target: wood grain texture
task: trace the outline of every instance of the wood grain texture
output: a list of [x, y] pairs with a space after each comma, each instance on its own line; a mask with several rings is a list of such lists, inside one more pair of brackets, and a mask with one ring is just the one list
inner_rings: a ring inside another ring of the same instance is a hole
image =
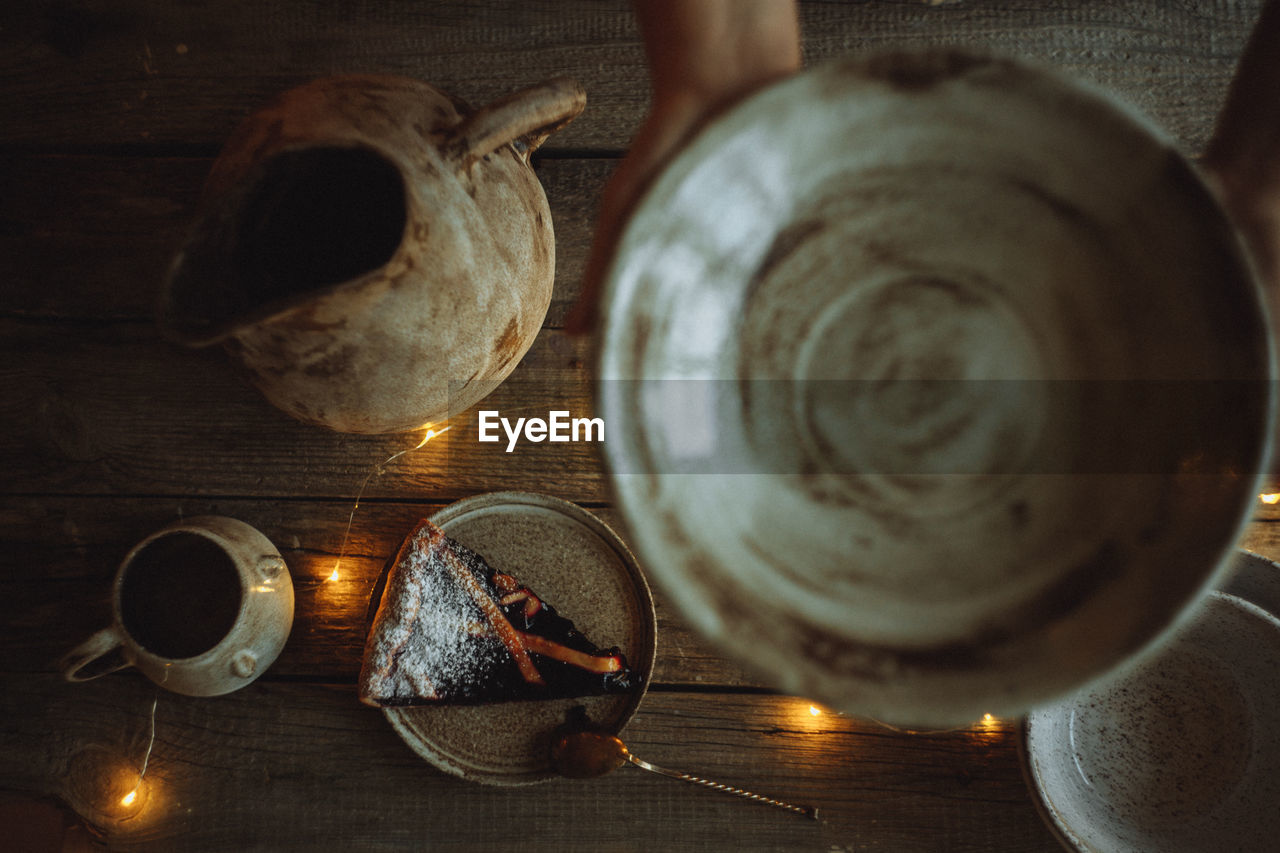
[[[0, 623], [7, 628], [6, 654], [0, 672], [50, 672], [58, 658], [111, 619], [110, 588], [118, 564], [132, 546], [154, 530], [181, 519], [203, 514], [229, 515], [255, 526], [277, 545], [288, 564], [295, 592], [295, 616], [289, 642], [265, 679], [354, 684], [360, 665], [372, 592], [386, 562], [418, 521], [445, 506], [437, 502], [362, 502], [357, 510], [350, 501], [204, 499], [187, 497], [98, 499], [30, 497], [0, 501], [0, 537], [6, 544], [5, 565], [32, 567], [30, 574], [14, 571], [0, 575]], [[653, 683], [710, 687], [762, 687], [752, 675], [726, 661], [686, 627], [660, 590], [654, 590], [660, 637]], [[607, 507], [593, 510], [603, 521], [625, 536], [619, 514]], [[336, 567], [339, 580], [328, 580]], [[594, 638], [608, 646], [609, 638]]]
[[488, 789], [444, 775], [412, 754], [376, 711], [358, 704], [352, 686], [324, 687], [258, 682], [228, 697], [194, 699], [161, 693], [156, 711], [156, 733], [142, 809], [123, 821], [110, 788], [113, 775], [135, 771], [146, 741], [147, 713], [156, 690], [139, 676], [117, 675], [84, 685], [63, 685], [52, 676], [0, 677], [0, 772], [10, 785], [64, 799], [103, 830], [112, 849], [386, 850], [454, 845], [462, 849], [599, 850], [729, 849], [739, 850], [1050, 851], [1057, 848], [1031, 807], [1021, 777], [1011, 724], [991, 723], [941, 735], [897, 734], [871, 722], [829, 714], [813, 717], [807, 700], [776, 696], [652, 693], [624, 734], [630, 748], [645, 760], [821, 809], [818, 822], [627, 768], [595, 781], [556, 781], [521, 789]]
[[[161, 340], [151, 324], [119, 323], [100, 325], [0, 320], [0, 416], [10, 427], [0, 434], [0, 461], [9, 475], [0, 483], [0, 493], [127, 494], [354, 497], [379, 462], [418, 443], [420, 433], [379, 436], [342, 435], [298, 422], [269, 406], [220, 349], [193, 351]], [[605, 502], [609, 494], [596, 444], [526, 444], [507, 454], [505, 442], [478, 443], [473, 410], [452, 420], [453, 429], [367, 484], [364, 497], [451, 500], [478, 492], [510, 489], [542, 491], [577, 502]], [[514, 374], [482, 404], [511, 417], [545, 416], [552, 407], [586, 417], [591, 410], [586, 341], [549, 329], [541, 334]]]
[[[648, 89], [641, 51], [625, 0], [532, 0], [520, 3], [383, 2], [351, 5], [313, 1], [276, 5], [239, 0], [193, 4], [137, 0], [123, 2], [36, 0], [6, 4], [0, 12], [0, 113], [6, 116], [0, 143], [68, 146], [184, 144], [216, 147], [249, 111], [279, 91], [319, 75], [350, 72], [396, 73], [427, 80], [478, 106], [522, 85], [560, 74], [575, 76], [589, 92], [588, 112], [550, 142], [558, 148], [624, 149], [647, 107]], [[1180, 2], [1141, 0], [1024, 3], [1013, 0], [932, 4], [917, 0], [866, 2], [803, 2], [801, 25], [808, 64], [867, 50], [928, 45], [960, 45], [1023, 56], [1097, 84], [1152, 116], [1191, 152], [1203, 148], [1236, 59], [1260, 6], [1259, 0]]]
[[[0, 219], [0, 279], [7, 283], [0, 301], [0, 316], [103, 321], [124, 319], [151, 322], [165, 273], [194, 221], [198, 196], [213, 159], [208, 157], [144, 157], [117, 155], [54, 155], [34, 153], [0, 152], [0, 196], [5, 202]], [[577, 296], [600, 192], [616, 161], [609, 159], [542, 159], [534, 162], [550, 204], [556, 238], [556, 278], [546, 326], [559, 329], [567, 310]]]
[[[295, 620], [290, 642], [265, 678], [353, 683], [362, 652], [370, 594], [386, 560], [417, 520], [438, 511], [444, 504], [428, 502], [363, 502], [358, 508], [341, 501], [210, 499], [194, 497], [108, 498], [11, 497], [0, 503], [0, 537], [6, 544], [6, 565], [13, 569], [0, 577], [0, 621], [9, 632], [6, 657], [0, 672], [50, 672], [56, 659], [110, 619], [109, 588], [117, 566], [130, 547], [150, 532], [181, 518], [205, 514], [230, 515], [256, 526], [279, 547], [290, 568], [296, 596]], [[764, 686], [753, 674], [730, 662], [684, 625], [660, 587], [654, 591], [659, 623], [659, 652], [653, 680], [661, 684], [735, 688]], [[1237, 546], [1280, 561], [1280, 523], [1256, 521], [1247, 528]], [[590, 510], [626, 538], [625, 527], [617, 510], [601, 507]], [[327, 580], [337, 567], [340, 580]]]
[[1280, 561], [1280, 523], [1270, 520], [1256, 520], [1247, 527], [1237, 544], [1239, 548], [1255, 552], [1274, 561]]
[[[773, 695], [687, 630], [659, 591], [659, 654], [654, 688], [625, 736], [642, 758], [824, 809], [818, 824], [626, 768], [596, 782], [558, 782], [521, 790], [487, 790], [445, 776], [419, 760], [353, 692], [369, 590], [387, 555], [417, 518], [457, 498], [497, 489], [529, 489], [585, 503], [609, 523], [619, 522], [595, 448], [505, 456], [499, 446], [479, 446], [464, 417], [443, 438], [378, 470], [378, 464], [416, 443], [419, 436], [341, 436], [295, 422], [267, 405], [220, 350], [190, 351], [160, 340], [151, 318], [156, 289], [188, 226], [211, 160], [239, 120], [281, 89], [330, 73], [381, 72], [424, 78], [477, 105], [546, 77], [567, 73], [585, 84], [589, 106], [536, 160], [557, 231], [557, 278], [546, 328], [513, 377], [490, 401], [505, 414], [536, 414], [552, 406], [590, 410], [590, 344], [557, 331], [578, 287], [601, 188], [648, 107], [647, 77], [627, 0], [368, 0], [362, 3], [120, 0], [27, 0], [0, 5], [0, 356], [0, 617], [6, 662], [0, 666], [0, 787], [65, 800], [118, 850], [506, 849], [553, 850], [741, 849], [745, 850], [1056, 851], [1030, 803], [1009, 723], [933, 735], [907, 735], [849, 717], [809, 714], [807, 700]], [[1153, 117], [1189, 154], [1201, 151], [1260, 0], [1081, 0], [1052, 4], [997, 0], [800, 2], [807, 63], [875, 49], [956, 44], [1023, 56], [1095, 84]], [[107, 620], [109, 579], [130, 545], [170, 520], [201, 513], [230, 514], [257, 526], [282, 548], [298, 593], [295, 629], [277, 665], [247, 690], [212, 700], [161, 693], [146, 805], [127, 821], [115, 805], [132, 781], [146, 739], [146, 712], [157, 690], [135, 672], [70, 686], [54, 674], [53, 659]], [[1280, 505], [1261, 505], [1240, 545], [1280, 558]], [[340, 581], [326, 581], [341, 550]], [[364, 492], [343, 546], [349, 512]]]

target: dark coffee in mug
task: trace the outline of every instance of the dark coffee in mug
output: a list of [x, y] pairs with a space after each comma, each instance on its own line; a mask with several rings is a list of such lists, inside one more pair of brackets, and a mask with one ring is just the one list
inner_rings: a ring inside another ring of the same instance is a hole
[[231, 630], [241, 607], [242, 591], [240, 575], [233, 560], [218, 544], [203, 536], [186, 532], [174, 532], [151, 541], [136, 553], [123, 575], [119, 590], [119, 603], [123, 628], [140, 646], [158, 656], [177, 659], [195, 657], [215, 647]]

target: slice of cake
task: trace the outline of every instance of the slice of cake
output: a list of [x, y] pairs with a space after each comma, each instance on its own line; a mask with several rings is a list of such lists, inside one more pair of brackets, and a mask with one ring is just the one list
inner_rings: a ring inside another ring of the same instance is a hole
[[476, 703], [583, 696], [629, 691], [634, 683], [625, 659], [616, 647], [603, 652], [576, 629], [573, 623], [512, 576], [492, 569], [479, 554], [448, 538], [441, 529], [424, 519], [405, 540], [395, 558], [367, 641], [359, 683], [360, 700], [379, 707], [421, 704]]

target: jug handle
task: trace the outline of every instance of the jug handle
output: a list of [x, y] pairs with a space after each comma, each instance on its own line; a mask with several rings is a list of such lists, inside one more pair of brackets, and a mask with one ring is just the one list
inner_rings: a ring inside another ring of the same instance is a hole
[[506, 144], [521, 139], [527, 147], [522, 153], [525, 157], [541, 145], [550, 134], [566, 125], [581, 113], [586, 103], [586, 95], [581, 85], [571, 78], [558, 77], [508, 95], [470, 114], [451, 131], [450, 137], [443, 147], [446, 158], [457, 164], [460, 171], [468, 172], [476, 162]]
[[58, 664], [68, 682], [81, 682], [91, 680], [132, 665], [132, 661], [126, 656], [121, 656], [87, 675], [82, 674], [86, 667], [119, 648], [124, 642], [118, 627], [110, 626], [95, 633], [61, 659]]

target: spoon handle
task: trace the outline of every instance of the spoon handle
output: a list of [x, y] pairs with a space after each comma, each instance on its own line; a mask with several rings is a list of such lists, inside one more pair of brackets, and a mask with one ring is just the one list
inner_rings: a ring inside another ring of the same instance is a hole
[[742, 789], [715, 782], [707, 779], [659, 767], [636, 757], [628, 752], [625, 757], [632, 764], [645, 770], [671, 778], [687, 782], [783, 809], [817, 820], [818, 809], [813, 806], [800, 806], [774, 799]]

